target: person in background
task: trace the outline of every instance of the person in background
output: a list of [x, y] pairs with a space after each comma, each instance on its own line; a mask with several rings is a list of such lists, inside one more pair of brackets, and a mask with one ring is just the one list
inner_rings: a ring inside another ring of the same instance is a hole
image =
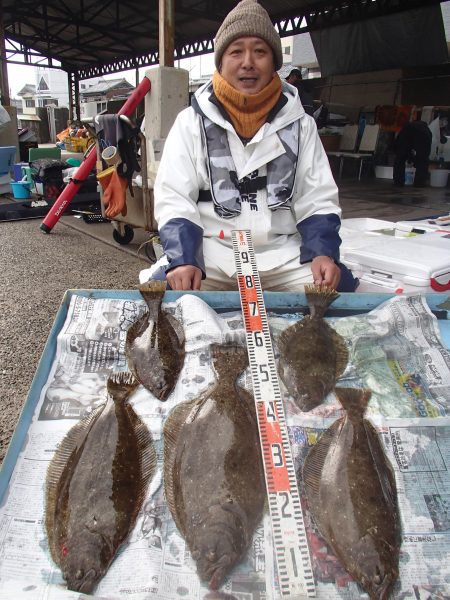
[[215, 64], [217, 69], [210, 81], [197, 90], [190, 106], [179, 113], [166, 140], [154, 187], [154, 208], [164, 255], [152, 268], [149, 276], [154, 279], [165, 278], [173, 290], [228, 290], [237, 288], [231, 230], [250, 229], [263, 290], [302, 292], [305, 283], [325, 284], [341, 290], [353, 291], [357, 282], [347, 268], [339, 262], [340, 214], [337, 189], [313, 118], [306, 114], [295, 89], [281, 81], [276, 71], [282, 66], [281, 41], [266, 11], [254, 0], [242, 0], [225, 18], [215, 37]]
[[300, 69], [295, 68], [290, 71], [286, 81], [290, 84], [297, 88], [300, 98], [300, 100], [307, 114], [312, 116], [314, 112], [313, 96], [307, 89], [303, 80], [302, 74]]
[[414, 182], [414, 187], [425, 187], [428, 174], [429, 158], [431, 148], [432, 138], [432, 134], [428, 126], [424, 121], [417, 120], [406, 123], [400, 131], [395, 141], [395, 160], [393, 170], [393, 177], [394, 185], [400, 187], [405, 186], [405, 172], [406, 162], [412, 162], [416, 168]]

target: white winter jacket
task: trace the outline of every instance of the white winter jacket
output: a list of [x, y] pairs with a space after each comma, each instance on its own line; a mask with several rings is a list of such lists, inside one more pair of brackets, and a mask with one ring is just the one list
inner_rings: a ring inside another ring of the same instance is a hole
[[155, 204], [155, 215], [164, 249], [169, 261], [168, 269], [184, 264], [192, 264], [204, 270], [203, 253], [230, 277], [235, 273], [231, 236], [232, 229], [250, 229], [259, 270], [264, 271], [273, 269], [297, 257], [306, 262], [319, 255], [327, 255], [338, 261], [340, 239], [338, 234], [341, 211], [338, 202], [338, 190], [331, 173], [327, 157], [320, 140], [314, 119], [305, 113], [295, 87], [283, 82], [282, 92], [287, 100], [271, 122], [266, 122], [245, 146], [230, 123], [211, 100], [210, 87], [206, 84], [196, 92], [195, 96], [202, 112], [213, 122], [225, 130], [239, 180], [257, 171], [259, 176], [266, 176], [268, 163], [286, 151], [276, 132], [299, 118], [300, 125], [299, 155], [290, 210], [282, 209], [270, 210], [267, 205], [267, 192], [265, 188], [257, 192], [257, 208], [248, 202], [242, 202], [241, 214], [227, 219], [217, 216], [212, 202], [198, 202], [199, 191], [210, 189], [206, 148], [202, 134], [201, 117], [191, 106], [179, 113], [166, 141], [154, 188]]

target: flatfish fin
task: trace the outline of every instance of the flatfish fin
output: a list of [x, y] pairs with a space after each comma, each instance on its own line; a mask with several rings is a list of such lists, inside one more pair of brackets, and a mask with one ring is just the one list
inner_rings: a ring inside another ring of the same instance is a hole
[[[320, 494], [320, 485], [322, 477], [324, 465], [328, 455], [331, 446], [335, 443], [336, 439], [339, 435], [344, 421], [344, 416], [333, 423], [331, 427], [324, 431], [315, 445], [309, 451], [305, 460], [302, 471], [305, 490], [308, 499], [308, 503], [311, 507], [320, 505], [321, 501]], [[325, 533], [321, 530], [320, 524], [316, 520], [316, 523], [321, 531], [322, 535]]]
[[180, 500], [182, 496], [179, 492], [177, 484], [178, 480], [178, 474], [175, 469], [177, 454], [180, 450], [178, 444], [180, 443], [182, 448], [182, 431], [186, 423], [190, 421], [194, 418], [193, 414], [197, 413], [208, 396], [208, 392], [205, 392], [202, 396], [191, 401], [176, 406], [169, 414], [164, 425], [164, 485], [166, 500], [175, 523], [178, 529], [185, 538], [186, 530], [183, 514], [184, 507], [180, 506]]
[[371, 453], [375, 463], [380, 479], [380, 483], [382, 487], [385, 499], [389, 504], [393, 512], [398, 513], [396, 486], [394, 470], [391, 465], [387, 460], [382, 448], [380, 448], [380, 442], [376, 431], [370, 422], [365, 419], [364, 424]]
[[178, 320], [171, 313], [165, 312], [164, 315], [171, 327], [172, 327], [176, 337], [176, 342], [179, 347], [184, 347], [185, 343], [185, 337], [183, 328]]
[[334, 329], [330, 327], [336, 354], [336, 378], [339, 378], [344, 372], [347, 366], [349, 359], [349, 353], [345, 341], [341, 335], [337, 333]]
[[56, 504], [58, 500], [58, 489], [62, 478], [67, 466], [73, 461], [73, 455], [83, 442], [100, 413], [104, 410], [105, 403], [95, 409], [93, 412], [71, 428], [59, 445], [51, 461], [47, 470], [46, 483], [46, 527], [48, 534], [49, 547], [52, 559], [56, 564], [60, 566], [60, 552], [58, 541], [55, 537], [57, 529], [55, 521], [56, 508]]

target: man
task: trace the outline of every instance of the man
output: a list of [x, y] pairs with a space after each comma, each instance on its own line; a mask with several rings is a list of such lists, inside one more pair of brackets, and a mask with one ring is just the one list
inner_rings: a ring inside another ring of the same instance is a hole
[[428, 126], [424, 121], [419, 120], [406, 123], [397, 136], [395, 143], [395, 147], [396, 155], [393, 170], [393, 175], [394, 185], [400, 187], [405, 186], [405, 168], [407, 160], [413, 162], [415, 168], [414, 187], [425, 187], [428, 174], [429, 158], [431, 150], [432, 134]]
[[290, 71], [286, 81], [290, 84], [297, 88], [300, 98], [302, 104], [304, 108], [306, 113], [312, 116], [314, 112], [314, 107], [312, 94], [306, 89], [303, 80], [302, 74], [300, 69], [295, 68]]
[[[242, 0], [225, 18], [215, 38], [215, 62], [217, 70], [212, 79], [195, 93], [191, 106], [178, 115], [166, 141], [154, 188], [155, 214], [165, 255], [159, 265], [165, 260], [167, 281], [173, 290], [224, 290], [237, 288], [231, 234], [233, 229], [250, 229], [263, 289], [280, 291], [302, 291], [305, 283], [313, 282], [353, 289], [356, 283], [349, 270], [339, 263], [339, 245], [340, 210], [337, 189], [313, 119], [306, 114], [294, 89], [281, 81], [276, 71], [282, 66], [281, 41], [266, 11], [254, 0]], [[161, 277], [155, 269], [153, 278]]]

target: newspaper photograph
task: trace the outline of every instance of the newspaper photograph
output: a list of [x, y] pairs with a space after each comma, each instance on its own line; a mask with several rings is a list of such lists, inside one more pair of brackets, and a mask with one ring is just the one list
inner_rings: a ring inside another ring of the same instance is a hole
[[[185, 360], [177, 382], [166, 402], [160, 402], [140, 384], [129, 402], [152, 434], [158, 463], [134, 527], [91, 596], [68, 590], [61, 572], [51, 559], [45, 526], [46, 470], [57, 448], [72, 427], [107, 401], [106, 381], [111, 373], [128, 370], [124, 347], [128, 328], [146, 311], [145, 301], [82, 296], [74, 294], [57, 340], [57, 350], [6, 493], [0, 506], [0, 600], [29, 598], [35, 600], [84, 598], [115, 599], [274, 600], [280, 598], [270, 519], [267, 509], [253, 536], [244, 559], [233, 568], [218, 592], [211, 591], [198, 577], [194, 559], [175, 524], [165, 498], [163, 476], [164, 423], [173, 408], [204, 393], [216, 381], [211, 358], [211, 344], [232, 342], [245, 346], [245, 332], [240, 311], [218, 314], [198, 296], [186, 294], [162, 307], [182, 323], [185, 339]], [[400, 575], [393, 590], [392, 599], [450, 599], [450, 352], [441, 342], [437, 320], [420, 294], [394, 297], [367, 314], [327, 320], [344, 339], [349, 352], [348, 366], [336, 384], [340, 387], [369, 388], [373, 393], [365, 416], [376, 429], [382, 447], [395, 474], [401, 524]], [[345, 413], [333, 391], [322, 404], [308, 413], [301, 412], [281, 382], [289, 435], [299, 486], [306, 530], [318, 598], [350, 600], [369, 597], [349, 575], [319, 533], [302, 490], [302, 467], [307, 453], [331, 425]], [[268, 313], [276, 360], [278, 335], [303, 315]], [[251, 392], [251, 378], [249, 369], [239, 378], [239, 384]]]

